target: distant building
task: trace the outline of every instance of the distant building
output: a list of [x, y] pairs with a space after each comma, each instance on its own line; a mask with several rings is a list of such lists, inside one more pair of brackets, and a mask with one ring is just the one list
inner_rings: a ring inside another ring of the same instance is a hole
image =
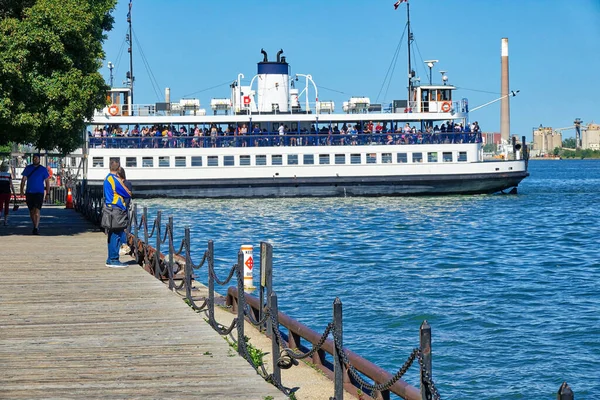
[[501, 143], [501, 133], [497, 132], [486, 132], [482, 133], [482, 141], [484, 145], [487, 144], [495, 144], [497, 145]]
[[586, 130], [582, 129], [582, 149], [600, 150], [600, 124], [590, 123]]
[[533, 143], [532, 154], [538, 156], [547, 154], [551, 154], [555, 148], [562, 148], [562, 133], [554, 131], [551, 127], [545, 127], [541, 126], [533, 129]]

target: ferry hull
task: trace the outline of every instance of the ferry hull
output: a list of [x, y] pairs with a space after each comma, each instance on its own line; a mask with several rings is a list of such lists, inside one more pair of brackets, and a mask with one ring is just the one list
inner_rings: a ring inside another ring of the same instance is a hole
[[[292, 178], [219, 179], [185, 180], [132, 180], [135, 198], [213, 198], [324, 197], [359, 196], [404, 196], [466, 194], [491, 194], [515, 187], [530, 173], [524, 171], [488, 174], [432, 175], [410, 176], [350, 177]], [[91, 185], [102, 183], [91, 181]]]

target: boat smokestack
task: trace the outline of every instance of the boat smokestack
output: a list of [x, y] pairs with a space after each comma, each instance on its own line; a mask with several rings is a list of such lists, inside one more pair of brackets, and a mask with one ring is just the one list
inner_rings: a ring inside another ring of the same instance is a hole
[[166, 87], [168, 88], [165, 88], [165, 103], [171, 104], [170, 103], [170, 88]]
[[501, 94], [502, 98], [501, 103], [501, 138], [504, 143], [508, 143], [510, 136], [510, 117], [509, 94], [509, 71], [508, 48], [508, 38], [501, 38]]
[[281, 48], [277, 53], [277, 61], [278, 63], [281, 62], [281, 55], [283, 52], [283, 51]]

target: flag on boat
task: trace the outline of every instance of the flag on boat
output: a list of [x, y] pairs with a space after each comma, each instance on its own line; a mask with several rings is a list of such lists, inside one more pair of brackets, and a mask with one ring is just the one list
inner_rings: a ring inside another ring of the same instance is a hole
[[394, 4], [394, 8], [397, 9], [400, 5], [400, 4], [404, 2], [408, 2], [408, 0], [399, 0]]

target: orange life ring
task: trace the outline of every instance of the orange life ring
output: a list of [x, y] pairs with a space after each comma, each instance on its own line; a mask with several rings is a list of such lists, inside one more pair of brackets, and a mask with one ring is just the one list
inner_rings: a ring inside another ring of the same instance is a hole
[[114, 104], [113, 104], [108, 108], [108, 112], [111, 116], [115, 116], [119, 114], [119, 109], [118, 105]]
[[441, 107], [441, 111], [444, 112], [449, 112], [451, 110], [451, 106], [450, 102], [444, 102]]

